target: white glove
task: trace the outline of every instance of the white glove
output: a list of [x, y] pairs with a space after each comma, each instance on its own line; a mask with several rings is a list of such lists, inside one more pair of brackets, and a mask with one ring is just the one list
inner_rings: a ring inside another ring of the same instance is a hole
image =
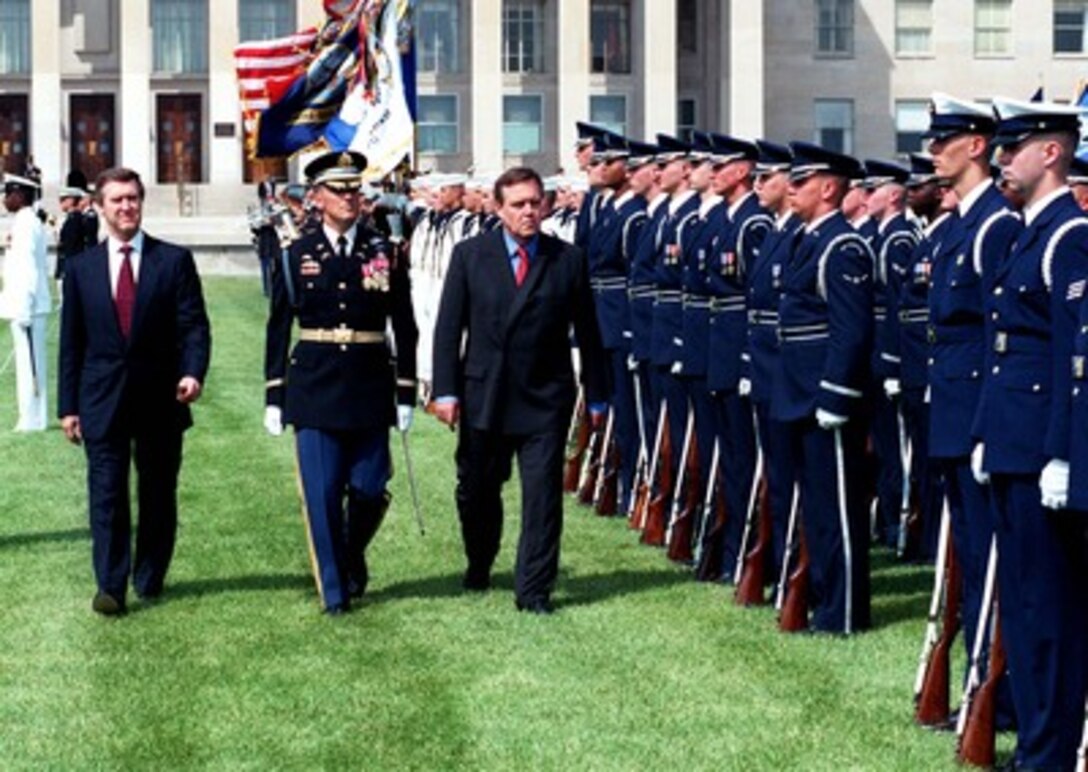
[[971, 455], [971, 468], [972, 474], [979, 485], [986, 485], [990, 483], [990, 475], [983, 468], [985, 448], [983, 443], [979, 443], [975, 445]]
[[283, 434], [282, 413], [281, 408], [276, 406], [266, 406], [263, 423], [266, 430], [271, 436], [279, 436]]
[[1041, 472], [1039, 484], [1041, 495], [1042, 506], [1052, 509], [1062, 509], [1067, 507], [1069, 483], [1069, 462], [1058, 459], [1051, 459]]
[[742, 377], [738, 382], [738, 395], [741, 397], [747, 397], [751, 394], [752, 386], [750, 379]]
[[638, 362], [634, 355], [635, 354], [628, 354], [626, 361], [626, 366], [629, 372], [634, 372], [638, 370]]
[[818, 424], [821, 429], [829, 430], [839, 428], [846, 424], [848, 420], [847, 418], [827, 411], [821, 408], [817, 408], [815, 416]]
[[671, 374], [678, 375], [682, 373], [683, 367], [683, 363], [680, 361], [675, 361], [672, 365], [670, 370]]
[[888, 378], [883, 381], [883, 389], [888, 399], [896, 399], [902, 392], [900, 379], [896, 378]]
[[405, 433], [410, 429], [413, 421], [413, 407], [409, 405], [397, 405], [397, 428], [400, 432]]

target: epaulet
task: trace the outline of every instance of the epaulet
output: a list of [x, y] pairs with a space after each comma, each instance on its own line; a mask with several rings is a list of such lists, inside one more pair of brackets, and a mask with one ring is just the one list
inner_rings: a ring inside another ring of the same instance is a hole
[[988, 216], [979, 229], [974, 240], [972, 256], [974, 269], [977, 275], [982, 276], [982, 246], [989, 230], [996, 222], [1005, 217], [1011, 217], [1019, 221], [1020, 215], [1016, 212], [1007, 208], [1002, 208]]
[[1055, 252], [1061, 239], [1073, 229], [1079, 226], [1088, 226], [1088, 218], [1082, 217], [1075, 217], [1066, 221], [1053, 232], [1047, 242], [1042, 261], [1041, 267], [1042, 277], [1047, 290], [1050, 291], [1052, 286], [1052, 264]]
[[819, 258], [817, 265], [817, 292], [826, 303], [827, 297], [826, 272], [827, 263], [834, 251], [841, 250], [845, 253], [854, 253], [865, 260], [867, 265], [872, 265], [875, 259], [867, 240], [857, 232], [847, 232], [834, 237], [825, 247]]

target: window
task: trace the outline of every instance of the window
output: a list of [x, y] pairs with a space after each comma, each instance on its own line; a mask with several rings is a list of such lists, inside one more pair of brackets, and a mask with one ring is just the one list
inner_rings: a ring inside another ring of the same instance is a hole
[[31, 40], [29, 0], [0, 0], [0, 74], [22, 74], [30, 72]]
[[823, 147], [837, 152], [849, 154], [853, 152], [854, 113], [852, 100], [827, 100], [815, 100], [815, 122], [814, 141]]
[[206, 0], [152, 0], [151, 19], [153, 42], [153, 70], [160, 73], [202, 73], [208, 70], [207, 43], [208, 36], [207, 5]]
[[697, 109], [696, 100], [692, 98], [683, 98], [678, 101], [677, 112], [677, 134], [678, 138], [685, 142], [690, 142], [692, 138], [692, 133], [697, 126]]
[[540, 0], [505, 0], [503, 7], [503, 70], [507, 72], [520, 73], [543, 72], [543, 9]]
[[975, 13], [975, 52], [977, 56], [998, 56], [1012, 54], [1012, 27], [1011, 0], [976, 0]]
[[909, 55], [932, 54], [933, 5], [932, 0], [896, 0], [896, 52], [900, 55]]
[[678, 0], [677, 11], [677, 38], [679, 50], [686, 53], [697, 53], [699, 32], [698, 23], [698, 3], [694, 0]]
[[239, 0], [239, 40], [248, 42], [274, 39], [289, 35], [296, 31], [295, 10], [295, 0]]
[[1054, 53], [1062, 53], [1083, 54], [1088, 53], [1088, 41], [1085, 36], [1088, 31], [1088, 0], [1056, 0], [1054, 7], [1053, 40]]
[[527, 155], [541, 152], [542, 144], [542, 98], [538, 96], [521, 96], [505, 96], [503, 100], [503, 152], [508, 155]]
[[459, 0], [421, 0], [415, 11], [415, 27], [417, 51], [417, 67], [420, 72], [439, 73], [455, 73], [460, 71], [459, 28]]
[[458, 151], [458, 114], [456, 97], [452, 95], [419, 95], [417, 106], [418, 146], [419, 153], [453, 154]]
[[630, 10], [628, 0], [593, 0], [591, 7], [590, 34], [591, 40], [591, 73], [631, 73], [630, 44]]
[[928, 102], [924, 100], [905, 100], [896, 102], [895, 111], [896, 135], [896, 153], [903, 154], [922, 151], [924, 143], [922, 135], [928, 128], [930, 120]]
[[849, 56], [853, 54], [854, 18], [854, 0], [816, 0], [817, 17], [816, 24], [817, 53], [822, 55]]
[[626, 135], [626, 97], [621, 95], [617, 96], [612, 95], [604, 96], [590, 96], [590, 122], [624, 136]]

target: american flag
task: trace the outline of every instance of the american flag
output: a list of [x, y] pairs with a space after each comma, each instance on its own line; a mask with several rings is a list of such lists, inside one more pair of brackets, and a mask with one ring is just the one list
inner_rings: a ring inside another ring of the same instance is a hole
[[312, 58], [314, 45], [319, 33], [316, 28], [310, 28], [285, 37], [259, 42], [242, 43], [234, 49], [236, 72], [238, 80], [243, 121], [248, 147], [255, 129], [257, 115], [281, 97], [300, 74], [304, 73]]

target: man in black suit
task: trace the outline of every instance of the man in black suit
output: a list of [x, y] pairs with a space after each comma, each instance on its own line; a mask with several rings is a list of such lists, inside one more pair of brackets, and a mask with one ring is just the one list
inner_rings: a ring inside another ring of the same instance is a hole
[[583, 383], [595, 426], [600, 424], [606, 407], [606, 371], [583, 251], [539, 232], [544, 190], [540, 175], [528, 168], [514, 168], [500, 176], [493, 187], [503, 228], [460, 242], [453, 251], [442, 294], [434, 335], [435, 416], [451, 427], [461, 424], [457, 461], [458, 483], [456, 494], [468, 567], [463, 583], [467, 590], [486, 590], [490, 585], [490, 572], [500, 544], [502, 522], [501, 485], [510, 477], [512, 456], [517, 453], [522, 489], [522, 524], [516, 567], [516, 602], [519, 610], [545, 614], [554, 611], [550, 599], [557, 575], [562, 516], [562, 468], [566, 430], [576, 401], [569, 333], [572, 323], [581, 353]]
[[144, 188], [137, 172], [118, 167], [101, 173], [96, 182], [96, 201], [106, 225], [108, 238], [68, 265], [64, 283], [60, 338], [58, 414], [68, 440], [84, 445], [88, 463], [88, 484], [94, 567], [98, 588], [91, 608], [104, 615], [123, 614], [130, 564], [129, 468], [134, 456], [137, 475], [138, 522], [133, 577], [134, 588], [141, 598], [152, 599], [160, 595], [173, 551], [177, 518], [176, 485], [181, 462], [183, 432], [192, 424], [189, 405], [199, 398], [210, 358], [210, 328], [194, 259], [189, 250], [157, 240], [141, 231]]

